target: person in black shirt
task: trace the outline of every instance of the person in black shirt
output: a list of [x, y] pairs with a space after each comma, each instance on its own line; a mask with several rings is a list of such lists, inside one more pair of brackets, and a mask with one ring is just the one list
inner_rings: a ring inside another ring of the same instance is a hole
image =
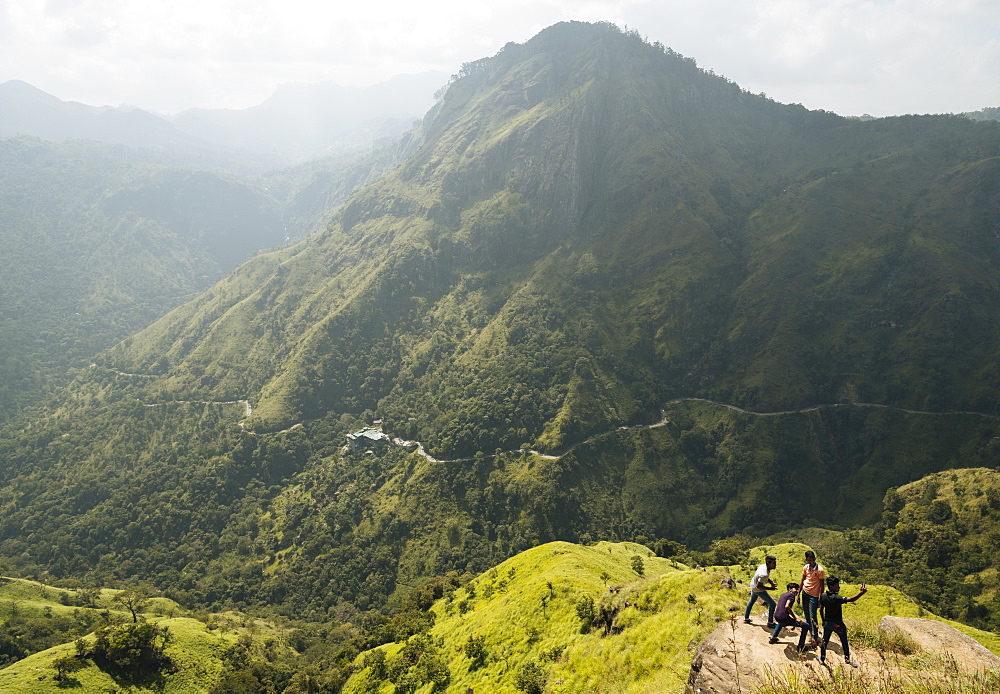
[[820, 657], [820, 663], [824, 665], [827, 646], [833, 633], [837, 633], [841, 642], [845, 663], [857, 667], [857, 663], [851, 661], [848, 640], [847, 630], [843, 620], [842, 608], [845, 603], [855, 602], [867, 592], [866, 584], [862, 583], [858, 594], [849, 598], [839, 595], [840, 582], [838, 578], [831, 576], [826, 580], [827, 590], [820, 596], [820, 612], [823, 622], [824, 629]]

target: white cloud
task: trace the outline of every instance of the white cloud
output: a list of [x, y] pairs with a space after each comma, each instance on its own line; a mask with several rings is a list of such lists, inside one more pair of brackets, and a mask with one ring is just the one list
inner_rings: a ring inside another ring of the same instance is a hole
[[529, 0], [497, 0], [490, 2], [372, 0], [358, 3], [317, 3], [305, 0], [0, 0], [0, 81], [19, 78], [60, 97], [91, 103], [131, 103], [167, 113], [190, 107], [245, 107], [262, 101], [281, 83], [334, 81], [343, 84], [368, 84], [402, 73], [436, 69], [452, 73], [464, 62], [493, 54], [508, 41], [524, 41], [548, 25], [565, 19], [605, 20], [632, 27], [754, 91], [764, 91], [776, 99], [847, 113], [933, 112], [971, 110], [1000, 103], [1000, 4], [994, 0]]

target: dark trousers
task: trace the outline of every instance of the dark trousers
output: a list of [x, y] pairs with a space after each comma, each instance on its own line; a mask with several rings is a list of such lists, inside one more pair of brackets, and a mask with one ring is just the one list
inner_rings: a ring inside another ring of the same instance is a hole
[[838, 634], [841, 644], [845, 661], [850, 659], [850, 655], [846, 625], [825, 622], [820, 657], [825, 659], [827, 646], [833, 633]]
[[810, 595], [807, 593], [801, 593], [801, 600], [805, 620], [809, 622], [813, 640], [818, 640], [818, 624], [817, 613], [819, 605], [819, 597]]
[[772, 633], [772, 638], [777, 639], [779, 634], [784, 627], [794, 628], [798, 627], [800, 631], [799, 641], [797, 647], [799, 651], [803, 650], [806, 638], [810, 630], [810, 624], [804, 621], [794, 620], [786, 618], [783, 620], [778, 620]]

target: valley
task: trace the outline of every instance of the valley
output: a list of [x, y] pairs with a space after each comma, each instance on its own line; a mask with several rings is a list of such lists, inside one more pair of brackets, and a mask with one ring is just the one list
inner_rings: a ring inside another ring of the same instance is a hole
[[[186, 141], [183, 152], [21, 136], [0, 140], [0, 242], [12, 251], [0, 263], [0, 496], [0, 689], [5, 691], [408, 692], [680, 692], [697, 678], [698, 644], [741, 640], [753, 653], [755, 631], [731, 619], [746, 601], [746, 581], [766, 553], [779, 554], [779, 582], [794, 580], [806, 547], [852, 586], [869, 582], [873, 593], [855, 606], [861, 672], [826, 669], [776, 650], [768, 671], [725, 665], [739, 692], [990, 691], [996, 672], [951, 666], [878, 626], [885, 616], [946, 623], [996, 654], [1000, 647], [1000, 365], [1000, 122], [949, 115], [853, 119], [756, 95], [662, 45], [607, 23], [563, 22], [461, 68], [412, 130], [370, 148], [275, 170]], [[251, 115], [216, 113], [186, 120], [191, 133], [245, 120], [239, 132], [267, 132]], [[351, 449], [347, 436], [374, 424], [396, 446]]]

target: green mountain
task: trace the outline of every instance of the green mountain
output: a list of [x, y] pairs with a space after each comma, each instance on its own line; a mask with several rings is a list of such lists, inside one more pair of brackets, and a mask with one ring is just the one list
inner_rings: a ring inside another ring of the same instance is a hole
[[[655, 421], [660, 404], [676, 396], [699, 395], [763, 411], [834, 402], [870, 402], [931, 411], [971, 410], [997, 414], [996, 236], [997, 128], [959, 118], [900, 118], [858, 123], [749, 95], [725, 80], [699, 72], [693, 63], [603, 26], [561, 25], [465, 69], [434, 113], [425, 144], [399, 169], [350, 198], [322, 238], [285, 256], [266, 258], [218, 287], [232, 297], [225, 306], [209, 295], [108, 355], [106, 365], [145, 372], [166, 356], [165, 392], [252, 400], [258, 430], [276, 430], [328, 412], [378, 411], [389, 430], [446, 457], [531, 444], [552, 452], [614, 425]], [[265, 323], [277, 327], [282, 344], [260, 336]], [[179, 320], [206, 337], [196, 342], [176, 327]]]
[[[114, 581], [149, 580], [188, 605], [270, 605], [297, 618], [349, 620], [402, 601], [427, 576], [487, 568], [546, 540], [669, 540], [697, 547], [738, 532], [766, 534], [797, 525], [862, 525], [879, 519], [886, 490], [944, 469], [994, 466], [1000, 425], [997, 290], [1000, 125], [957, 117], [903, 117], [860, 122], [777, 103], [699, 69], [693, 61], [607, 24], [565, 23], [464, 67], [424, 122], [419, 145], [400, 166], [350, 196], [324, 231], [295, 246], [257, 255], [207, 291], [105, 352], [47, 407], [0, 437], [0, 552], [17, 570]], [[387, 434], [424, 445], [429, 457], [399, 445], [370, 455], [342, 451], [345, 434], [376, 419]]]

